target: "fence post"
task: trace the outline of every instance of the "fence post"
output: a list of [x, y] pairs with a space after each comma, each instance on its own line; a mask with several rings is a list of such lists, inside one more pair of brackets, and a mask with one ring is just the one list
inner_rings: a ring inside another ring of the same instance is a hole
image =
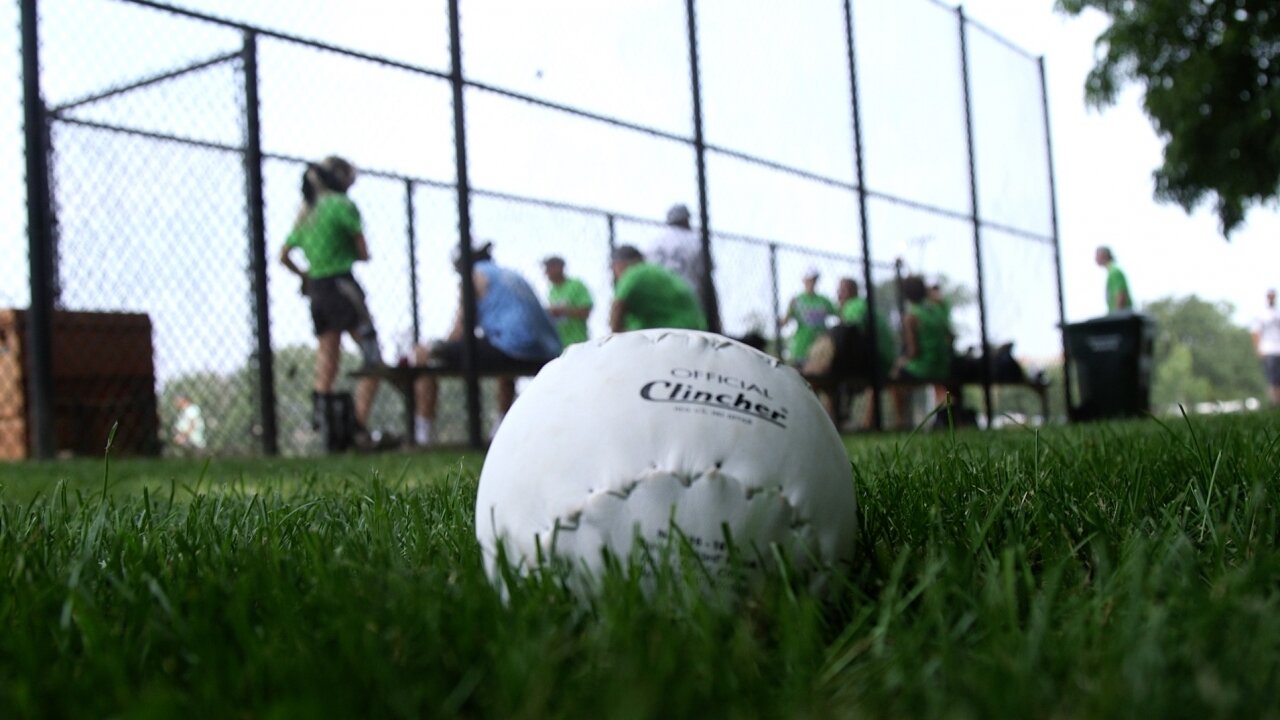
[[694, 133], [693, 141], [695, 153], [699, 203], [699, 215], [703, 260], [703, 275], [700, 295], [709, 331], [719, 333], [722, 327], [714, 281], [709, 218], [705, 161], [706, 148], [703, 133], [699, 60], [696, 21], [695, 0], [686, 0], [686, 6]]
[[778, 247], [776, 242], [770, 242], [768, 245], [770, 278], [771, 284], [772, 314], [773, 335], [775, 348], [775, 353], [779, 358], [783, 358], [783, 344], [782, 333], [780, 283], [777, 255]]
[[612, 259], [612, 255], [616, 247], [616, 236], [615, 217], [611, 212], [606, 215], [608, 237], [607, 235], [610, 261]]
[[[1057, 283], [1057, 295], [1060, 327], [1065, 333], [1065, 306], [1061, 251], [1059, 232], [1058, 213], [1056, 201], [1056, 184], [1053, 159], [1047, 85], [1044, 57], [1042, 55], [1038, 60], [1042, 100], [1046, 148], [1054, 258]], [[1069, 352], [1064, 338], [1062, 344], [1064, 409], [1069, 412], [1072, 405], [1071, 375], [1067, 370], [1069, 366]], [[1043, 422], [1050, 421], [1047, 416]]]
[[416, 345], [420, 339], [419, 288], [419, 280], [417, 272], [417, 250], [414, 193], [414, 181], [407, 178], [404, 180], [405, 194], [406, 228], [409, 273], [412, 329], [412, 342]]
[[845, 24], [846, 48], [849, 70], [855, 162], [855, 179], [858, 197], [864, 286], [867, 300], [867, 314], [864, 325], [867, 355], [871, 358], [871, 403], [873, 427], [880, 431], [883, 426], [883, 411], [881, 401], [881, 393], [884, 383], [879, 361], [879, 338], [876, 329], [877, 310], [874, 279], [871, 267], [871, 254], [861, 128], [860, 107], [852, 9], [850, 0], [844, 0], [843, 4]]
[[48, 119], [40, 83], [39, 37], [37, 0], [21, 0], [21, 26], [23, 90], [29, 267], [30, 305], [23, 330], [27, 347], [27, 418], [29, 430], [30, 457], [50, 460], [54, 455], [52, 384], [52, 318], [55, 299], [56, 271], [49, 158], [50, 141]]
[[278, 445], [273, 353], [270, 328], [266, 239], [264, 211], [259, 86], [257, 59], [257, 35], [252, 31], [246, 31], [243, 36], [243, 67], [245, 86], [245, 142], [243, 158], [246, 182], [246, 200], [250, 241], [252, 296], [256, 330], [257, 360], [262, 447], [266, 455], [278, 454]]
[[462, 364], [465, 376], [468, 419], [468, 444], [474, 449], [482, 449], [480, 390], [476, 364], [477, 346], [475, 333], [477, 323], [475, 287], [472, 275], [473, 261], [470, 209], [470, 193], [466, 147], [464, 94], [465, 82], [463, 77], [458, 0], [448, 0], [451, 62], [450, 77], [452, 96], [457, 184], [457, 193], [463, 324]]
[[979, 310], [981, 354], [981, 374], [987, 427], [991, 427], [994, 419], [990, 366], [987, 313], [982, 254], [981, 229], [976, 172], [976, 156], [974, 144], [973, 117], [968, 63], [967, 32], [967, 20], [962, 5], [956, 8], [959, 21], [961, 66], [969, 171], [975, 263]]

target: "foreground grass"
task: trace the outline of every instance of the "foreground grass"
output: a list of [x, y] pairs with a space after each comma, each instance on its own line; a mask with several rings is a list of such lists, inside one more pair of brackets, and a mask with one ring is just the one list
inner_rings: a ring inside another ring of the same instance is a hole
[[819, 599], [778, 581], [729, 608], [708, 602], [675, 580], [648, 599], [625, 577], [612, 578], [597, 601], [584, 605], [547, 580], [519, 584], [505, 605], [484, 578], [471, 524], [478, 456], [396, 456], [331, 460], [23, 465], [0, 470], [0, 717], [71, 716], [415, 717], [449, 715], [508, 717], [1047, 716], [1276, 717], [1280, 711], [1280, 415], [1261, 414], [1163, 425], [1154, 422], [1023, 432], [849, 440], [859, 489], [861, 534], [856, 569], [830, 596]]

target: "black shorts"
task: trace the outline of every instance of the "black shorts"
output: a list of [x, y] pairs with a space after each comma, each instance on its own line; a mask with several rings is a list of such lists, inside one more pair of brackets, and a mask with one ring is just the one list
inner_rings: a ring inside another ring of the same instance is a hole
[[1265, 355], [1262, 359], [1264, 372], [1268, 385], [1275, 387], [1280, 386], [1280, 355]]
[[308, 281], [308, 292], [311, 303], [311, 312], [316, 336], [331, 332], [355, 331], [359, 326], [372, 324], [362, 288], [350, 273], [342, 274]]
[[[509, 370], [516, 374], [522, 374], [539, 369], [547, 360], [525, 360], [512, 357], [494, 346], [485, 337], [478, 337], [476, 341], [476, 359], [477, 371], [484, 373], [499, 373]], [[431, 346], [430, 366], [454, 369], [461, 369], [463, 365], [463, 341], [444, 341]]]

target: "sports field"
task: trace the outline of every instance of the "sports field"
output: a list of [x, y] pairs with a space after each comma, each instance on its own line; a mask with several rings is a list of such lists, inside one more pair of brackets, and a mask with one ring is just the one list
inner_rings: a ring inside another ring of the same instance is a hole
[[471, 519], [480, 455], [423, 454], [310, 460], [96, 461], [0, 466], [0, 717], [1020, 717], [1276, 717], [1280, 700], [1280, 415], [1274, 413], [1019, 431], [946, 433], [847, 440], [858, 484], [862, 529], [856, 569], [829, 597], [820, 599], [779, 580], [729, 606], [705, 599], [678, 578], [664, 578], [651, 598], [625, 576], [612, 577], [595, 603], [578, 602], [550, 579], [519, 584], [505, 605], [483, 576]]

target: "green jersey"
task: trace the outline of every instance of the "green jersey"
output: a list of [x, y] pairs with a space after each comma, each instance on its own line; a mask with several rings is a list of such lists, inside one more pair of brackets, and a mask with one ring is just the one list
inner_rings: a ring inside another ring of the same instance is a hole
[[617, 281], [614, 298], [623, 302], [625, 308], [624, 329], [629, 330], [652, 328], [678, 328], [706, 330], [706, 323], [692, 289], [681, 277], [663, 267], [648, 263], [639, 263], [629, 267]]
[[[875, 320], [875, 326], [877, 351], [882, 369], [887, 373], [892, 366], [897, 355], [893, 333], [881, 313], [877, 312]], [[863, 298], [851, 298], [845, 302], [840, 311], [841, 321], [847, 325], [863, 327], [868, 310], [867, 301]]]
[[[548, 295], [549, 305], [553, 307], [590, 308], [593, 304], [592, 298], [587, 288], [579, 279], [567, 278], [558, 285], [552, 285]], [[553, 318], [563, 347], [588, 340], [588, 332], [586, 320], [578, 317], [562, 316]]]
[[1106, 298], [1108, 313], [1123, 309], [1119, 304], [1119, 297], [1122, 292], [1127, 300], [1126, 308], [1131, 305], [1131, 298], [1125, 274], [1116, 263], [1112, 262], [1108, 266], [1106, 285]]
[[789, 347], [789, 356], [792, 362], [799, 363], [804, 361], [812, 344], [826, 329], [826, 317], [837, 314], [837, 310], [832, 302], [825, 297], [816, 293], [803, 293], [793, 298], [787, 315], [797, 321], [797, 328]]
[[362, 233], [362, 224], [359, 212], [355, 205], [345, 194], [329, 193], [321, 196], [311, 211], [286, 239], [286, 247], [301, 247], [308, 262], [308, 275], [312, 280], [348, 273], [357, 259], [354, 238]]
[[917, 319], [916, 342], [917, 356], [906, 363], [905, 369], [916, 378], [935, 380], [949, 378], [952, 357], [951, 332], [945, 306], [936, 303], [926, 302], [909, 305], [907, 313]]

